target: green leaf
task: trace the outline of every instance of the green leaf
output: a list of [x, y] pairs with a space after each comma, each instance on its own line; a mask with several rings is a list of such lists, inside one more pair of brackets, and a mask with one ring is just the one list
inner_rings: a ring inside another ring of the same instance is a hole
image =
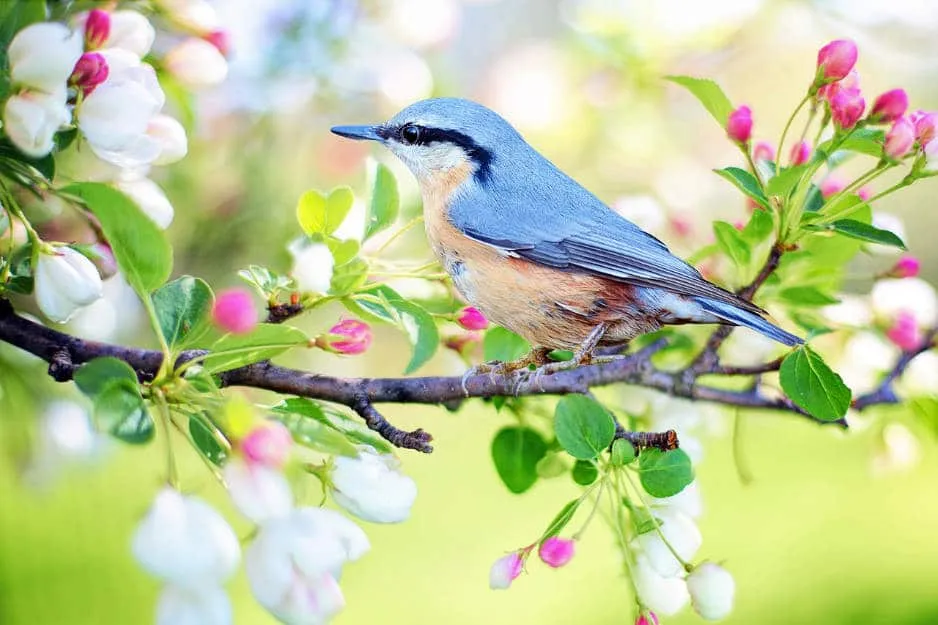
[[339, 296], [345, 295], [355, 290], [364, 284], [367, 279], [369, 265], [362, 259], [357, 257], [344, 264], [334, 268], [330, 284], [330, 293]]
[[819, 212], [824, 205], [825, 200], [819, 188], [815, 183], [810, 183], [809, 190], [806, 196], [804, 206], [805, 215]]
[[769, 205], [768, 200], [755, 177], [747, 171], [737, 167], [729, 167], [722, 169], [715, 169], [714, 172], [721, 177], [729, 181], [747, 196], [752, 199], [764, 208], [768, 209]]
[[680, 449], [665, 451], [655, 448], [645, 448], [639, 456], [639, 475], [642, 486], [652, 497], [661, 498], [673, 496], [680, 492], [694, 480], [694, 472], [690, 459], [684, 451]]
[[555, 432], [559, 443], [569, 454], [578, 459], [589, 460], [596, 457], [611, 444], [615, 433], [615, 424], [609, 412], [601, 405], [589, 397], [582, 395], [567, 395], [560, 400], [556, 406], [554, 420]]
[[154, 292], [152, 298], [161, 331], [169, 346], [174, 350], [195, 344], [208, 330], [208, 316], [214, 301], [212, 290], [203, 280], [186, 275], [169, 282]]
[[87, 182], [73, 184], [64, 188], [63, 192], [80, 198], [97, 218], [103, 232], [113, 251], [118, 266], [128, 283], [143, 297], [167, 281], [172, 269], [172, 250], [164, 234], [152, 220], [128, 197], [119, 191], [103, 183]]
[[726, 222], [720, 221], [716, 221], [713, 225], [713, 229], [720, 249], [739, 267], [747, 267], [751, 259], [751, 251], [749, 245], [738, 230], [732, 225]]
[[203, 370], [213, 374], [272, 358], [291, 348], [308, 344], [309, 338], [299, 329], [283, 324], [260, 324], [253, 332], [243, 335], [227, 334], [216, 341], [210, 348], [210, 352], [202, 361]]
[[729, 115], [732, 111], [733, 107], [730, 101], [718, 84], [711, 80], [687, 76], [670, 75], [664, 78], [687, 89], [702, 103], [704, 107], [722, 127], [726, 127]]
[[766, 191], [768, 195], [782, 197], [787, 196], [794, 188], [800, 180], [808, 167], [804, 165], [799, 165], [782, 169], [777, 175], [768, 180], [766, 187]]
[[217, 466], [223, 465], [228, 456], [228, 450], [220, 444], [216, 437], [209, 428], [202, 420], [202, 418], [208, 419], [207, 415], [200, 418], [199, 416], [190, 415], [189, 420], [189, 432], [193, 442], [200, 452], [213, 464]]
[[136, 374], [132, 368], [125, 362], [113, 357], [101, 357], [90, 361], [81, 366], [74, 374], [74, 381], [81, 392], [91, 398], [101, 393], [108, 385], [128, 382], [136, 387], [138, 382]]
[[805, 346], [792, 351], [783, 361], [779, 372], [782, 388], [794, 403], [816, 418], [826, 421], [838, 420], [845, 415], [851, 400], [851, 392], [837, 373], [830, 369], [820, 356], [809, 347]]
[[484, 360], [489, 361], [509, 362], [520, 358], [530, 351], [530, 345], [525, 339], [507, 329], [497, 326], [493, 326], [486, 333], [483, 340]]
[[555, 478], [565, 474], [570, 470], [569, 456], [564, 451], [550, 451], [538, 463], [536, 469], [537, 474], [540, 478], [547, 479]]
[[611, 460], [614, 466], [623, 466], [632, 463], [636, 458], [636, 451], [634, 445], [629, 441], [620, 438], [613, 441], [611, 452]]
[[372, 447], [381, 453], [393, 453], [394, 449], [387, 441], [365, 427], [358, 421], [339, 411], [331, 411], [327, 414], [320, 404], [310, 399], [301, 397], [290, 397], [270, 408], [273, 413], [284, 415], [295, 415], [312, 420], [340, 433], [351, 443], [365, 444]]
[[587, 486], [595, 482], [598, 477], [598, 469], [596, 465], [593, 461], [581, 460], [577, 460], [572, 468], [571, 475], [574, 482], [582, 486]]
[[366, 228], [364, 238], [367, 239], [394, 223], [398, 215], [400, 204], [397, 182], [389, 168], [383, 164], [379, 163], [376, 169], [375, 179], [366, 220]]
[[358, 254], [360, 250], [360, 245], [358, 241], [353, 239], [345, 240], [339, 240], [329, 236], [326, 243], [333, 257], [335, 266], [339, 266], [344, 265], [352, 261]]
[[354, 195], [349, 187], [339, 187], [334, 189], [326, 196], [315, 190], [306, 191], [299, 199], [296, 210], [299, 224], [308, 235], [330, 235], [341, 225], [351, 208], [354, 201]]
[[850, 151], [876, 157], [881, 157], [883, 153], [883, 147], [885, 134], [882, 130], [871, 128], [858, 128], [851, 133], [837, 149], [840, 151]]
[[411, 358], [405, 369], [405, 374], [412, 373], [428, 361], [435, 353], [440, 341], [438, 330], [432, 316], [419, 305], [405, 299], [392, 289], [384, 285], [380, 285], [357, 295], [354, 300], [357, 305], [376, 318], [396, 325], [405, 332], [412, 346]]
[[131, 444], [142, 444], [152, 439], [154, 434], [154, 425], [141, 397], [136, 380], [132, 382], [123, 379], [108, 384], [94, 398], [94, 418], [100, 428], [109, 432], [118, 439]]
[[790, 287], [781, 291], [779, 295], [782, 300], [787, 303], [798, 306], [807, 306], [811, 307], [822, 306], [838, 303], [838, 299], [826, 293], [815, 287], [809, 286], [801, 286], [799, 287]]
[[751, 246], [755, 247], [765, 241], [774, 232], [774, 222], [772, 214], [768, 211], [764, 210], [754, 210], [750, 219], [744, 228], [741, 233], [742, 238]]
[[552, 520], [541, 537], [540, 542], [557, 535], [567, 526], [574, 516], [580, 505], [582, 500], [578, 498], [568, 502]]
[[528, 490], [537, 480], [537, 465], [547, 452], [547, 444], [537, 432], [529, 428], [519, 427], [507, 427], [499, 431], [493, 440], [491, 450], [493, 459], [498, 475], [512, 493], [519, 494]]
[[854, 219], [841, 219], [830, 224], [826, 229], [830, 230], [847, 237], [863, 241], [899, 248], [905, 250], [906, 246], [902, 239], [889, 230], [881, 229]]

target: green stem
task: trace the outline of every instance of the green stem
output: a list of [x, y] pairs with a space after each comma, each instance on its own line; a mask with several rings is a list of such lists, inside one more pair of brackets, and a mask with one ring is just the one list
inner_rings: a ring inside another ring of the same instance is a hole
[[165, 441], [166, 450], [167, 482], [174, 488], [178, 490], [179, 486], [178, 470], [177, 469], [171, 437], [171, 415], [169, 407], [165, 397], [160, 389], [156, 389], [156, 391], [153, 395], [159, 414], [159, 420]]
[[600, 481], [599, 490], [596, 495], [596, 501], [590, 513], [585, 521], [578, 531], [571, 536], [575, 540], [579, 540], [582, 535], [585, 531], [594, 517], [597, 510], [600, 504], [600, 500], [605, 489], [608, 479], [605, 475]]
[[147, 295], [140, 298], [147, 315], [148, 319], [152, 328], [157, 336], [163, 356], [160, 368], [156, 377], [157, 380], [161, 379], [172, 371], [173, 364], [172, 353], [168, 344], [163, 334], [155, 308], [151, 297]]
[[625, 476], [638, 498], [644, 508], [649, 511], [656, 531], [662, 541], [675, 558], [685, 569], [689, 569], [690, 564], [683, 559], [672, 545], [663, 534], [660, 523], [656, 520], [651, 512], [651, 507], [645, 499], [640, 489], [634, 482], [631, 477], [625, 469]]
[[750, 169], [754, 175], [758, 183], [761, 190], [765, 193], [765, 184], [759, 171], [752, 157], [751, 152], [748, 148], [748, 146], [740, 146]]
[[812, 99], [812, 95], [808, 94], [801, 100], [792, 114], [788, 119], [784, 127], [778, 144], [777, 152], [777, 158], [780, 160], [783, 153], [784, 143], [785, 139], [794, 120], [803, 107]]
[[375, 256], [379, 256], [386, 248], [398, 238], [424, 219], [423, 215], [419, 215], [412, 219], [396, 231], [378, 247], [374, 254]]

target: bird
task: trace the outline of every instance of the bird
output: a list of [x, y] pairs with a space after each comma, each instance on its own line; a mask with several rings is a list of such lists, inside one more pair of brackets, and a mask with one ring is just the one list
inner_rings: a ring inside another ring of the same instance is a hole
[[697, 269], [671, 253], [663, 242], [616, 212], [532, 147], [508, 121], [484, 105], [461, 98], [429, 98], [409, 105], [386, 122], [373, 125], [335, 126], [330, 131], [344, 138], [377, 141], [399, 158], [415, 176], [421, 191], [426, 234], [433, 251], [464, 299], [495, 323], [525, 338], [532, 346], [531, 353], [515, 362], [513, 368], [551, 366], [549, 354], [554, 350], [573, 351], [572, 365], [594, 362], [593, 351], [598, 347], [622, 347], [634, 338], [672, 324], [726, 324], [749, 328], [789, 347], [804, 341], [769, 321], [760, 307], [706, 280]]

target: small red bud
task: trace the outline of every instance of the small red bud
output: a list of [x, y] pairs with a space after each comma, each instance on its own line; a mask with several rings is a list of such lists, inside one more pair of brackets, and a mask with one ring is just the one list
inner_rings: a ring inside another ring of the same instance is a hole
[[642, 614], [635, 620], [635, 625], [659, 625], [659, 620], [656, 614], [652, 611], [648, 611]]
[[293, 443], [292, 435], [285, 425], [277, 421], [265, 421], [248, 432], [240, 442], [240, 449], [249, 463], [258, 464], [275, 468], [282, 468], [290, 454]]
[[854, 127], [861, 117], [865, 109], [866, 104], [859, 89], [842, 89], [831, 99], [830, 106], [832, 119], [839, 130], [848, 130]]
[[83, 96], [87, 97], [102, 83], [106, 80], [109, 74], [109, 68], [107, 62], [102, 54], [94, 52], [89, 52], [82, 55], [76, 63], [69, 80], [69, 82], [82, 92]]
[[258, 313], [250, 293], [246, 289], [238, 288], [233, 288], [221, 292], [217, 295], [212, 311], [212, 319], [219, 328], [234, 334], [245, 334], [254, 329], [258, 323]]
[[726, 131], [729, 138], [740, 144], [745, 144], [750, 140], [753, 121], [750, 107], [743, 105], [731, 112], [727, 121]]
[[819, 188], [823, 198], [826, 199], [838, 193], [844, 189], [846, 185], [841, 179], [833, 177], [828, 177], [820, 183]]
[[92, 9], [88, 14], [85, 23], [85, 33], [84, 31], [85, 45], [87, 50], [95, 50], [101, 48], [108, 39], [110, 35], [111, 25], [111, 17], [108, 12], [100, 9]]
[[753, 160], [756, 162], [770, 162], [775, 160], [775, 152], [773, 147], [768, 143], [764, 141], [760, 141], [755, 144], [753, 151]]
[[351, 355], [361, 354], [369, 348], [373, 338], [372, 332], [368, 323], [353, 319], [345, 319], [336, 324], [329, 330], [329, 334], [334, 336], [327, 343], [329, 349], [342, 354]]
[[538, 554], [542, 561], [549, 566], [553, 568], [558, 568], [564, 566], [571, 560], [574, 555], [575, 549], [575, 540], [567, 539], [553, 536], [543, 541], [539, 547]]
[[469, 306], [463, 308], [459, 313], [457, 319], [459, 325], [468, 330], [476, 331], [485, 329], [489, 326], [489, 322], [483, 313], [474, 307]]
[[224, 30], [216, 30], [203, 36], [204, 40], [210, 43], [226, 58], [229, 56], [231, 50], [230, 37], [228, 32]]
[[921, 269], [920, 262], [915, 256], [909, 255], [903, 255], [896, 263], [889, 273], [892, 276], [899, 278], [917, 277]]
[[790, 154], [790, 160], [792, 165], [800, 165], [806, 163], [810, 158], [812, 150], [810, 144], [806, 141], [802, 140], [792, 146]]
[[856, 193], [859, 198], [864, 201], [868, 201], [872, 196], [872, 189], [868, 186], [865, 185], [857, 189]]
[[915, 129], [910, 121], [904, 117], [900, 117], [893, 125], [887, 133], [884, 142], [884, 154], [889, 158], [898, 160], [907, 154], [915, 142]]
[[907, 311], [900, 311], [896, 317], [891, 327], [887, 330], [886, 335], [888, 339], [901, 349], [905, 351], [911, 351], [916, 349], [922, 345], [923, 337], [913, 314]]
[[908, 97], [906, 93], [903, 89], [893, 89], [882, 94], [875, 99], [870, 115], [871, 121], [886, 123], [896, 121], [904, 115], [908, 108]]
[[824, 82], [836, 81], [845, 78], [855, 66], [858, 56], [858, 51], [855, 43], [850, 40], [834, 40], [821, 48], [818, 53], [817, 60], [818, 71]]

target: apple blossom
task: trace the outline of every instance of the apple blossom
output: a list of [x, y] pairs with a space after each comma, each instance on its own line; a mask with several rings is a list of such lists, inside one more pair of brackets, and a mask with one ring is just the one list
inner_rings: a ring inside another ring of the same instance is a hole
[[888, 157], [894, 159], [900, 159], [907, 154], [912, 147], [915, 141], [915, 131], [913, 126], [907, 118], [902, 117], [896, 120], [890, 130], [886, 133], [884, 143], [884, 154]]
[[159, 156], [153, 161], [153, 165], [167, 165], [181, 160], [188, 153], [188, 141], [185, 130], [181, 123], [174, 118], [163, 114], [158, 114], [150, 119], [146, 132], [147, 136], [156, 141], [160, 147]]
[[301, 291], [320, 293], [326, 293], [330, 288], [334, 265], [334, 259], [328, 247], [322, 243], [311, 243], [304, 239], [300, 239], [293, 242], [288, 248], [293, 258], [293, 266], [291, 274]]
[[900, 257], [889, 273], [892, 277], [900, 278], [915, 277], [919, 274], [921, 265], [919, 259], [912, 255], [907, 254]]
[[88, 50], [94, 50], [103, 47], [110, 35], [111, 27], [111, 17], [109, 12], [101, 9], [92, 9], [84, 18], [84, 35], [85, 45]]
[[861, 117], [865, 109], [865, 101], [861, 93], [858, 89], [841, 89], [837, 94], [832, 97], [830, 102], [831, 116], [836, 127], [841, 130], [848, 130], [854, 127]]
[[753, 121], [750, 107], [744, 105], [737, 108], [731, 112], [728, 118], [726, 127], [727, 135], [734, 141], [740, 144], [746, 144], [750, 140]]
[[352, 514], [364, 520], [379, 523], [397, 523], [407, 519], [417, 494], [417, 487], [413, 480], [399, 471], [400, 462], [392, 455], [379, 453], [369, 446], [360, 446], [358, 457], [339, 456], [335, 459], [330, 478], [335, 502]]
[[110, 49], [117, 48], [133, 54], [139, 59], [144, 57], [149, 51], [155, 39], [155, 30], [146, 17], [136, 11], [126, 10], [120, 10], [110, 13], [110, 34], [101, 47]]
[[233, 622], [232, 606], [226, 593], [220, 586], [212, 585], [204, 587], [185, 587], [169, 584], [164, 587], [158, 599], [156, 611], [156, 625], [229, 625]]
[[229, 33], [224, 30], [215, 30], [203, 36], [203, 39], [215, 46], [222, 55], [227, 58], [230, 54], [231, 50], [231, 45]]
[[732, 612], [735, 589], [734, 577], [722, 567], [712, 562], [704, 562], [696, 567], [688, 576], [686, 582], [694, 610], [702, 617], [707, 620], [719, 620], [725, 618]]
[[512, 552], [500, 558], [494, 562], [490, 570], [489, 577], [489, 585], [491, 589], [496, 590], [509, 588], [514, 580], [519, 577], [523, 569], [523, 559], [519, 552]]
[[650, 500], [653, 508], [680, 513], [692, 519], [699, 518], [703, 513], [703, 503], [698, 483], [695, 479], [678, 493], [670, 497], [664, 498], [656, 498], [652, 497]]
[[370, 347], [373, 337], [370, 326], [362, 321], [351, 319], [345, 319], [332, 326], [329, 331], [331, 337], [326, 339], [324, 345], [328, 350], [347, 355], [357, 355], [363, 353]]
[[167, 486], [158, 493], [151, 507], [133, 535], [132, 548], [134, 556], [147, 571], [166, 582], [183, 587], [196, 587], [207, 584], [221, 584], [235, 571], [240, 558], [240, 547], [234, 531], [221, 515], [198, 497], [184, 495]]
[[154, 181], [132, 170], [125, 170], [113, 184], [119, 190], [126, 195], [158, 226], [162, 229], [166, 229], [172, 222], [174, 217], [174, 208], [161, 188]]
[[894, 344], [901, 349], [905, 351], [910, 351], [914, 350], [922, 345], [924, 338], [914, 316], [909, 311], [899, 311], [886, 333], [887, 338]]
[[820, 183], [819, 187], [822, 197], [826, 199], [842, 191], [846, 188], [846, 183], [839, 178], [831, 176], [826, 178]]
[[200, 34], [210, 33], [218, 28], [219, 22], [216, 11], [212, 5], [205, 0], [155, 0], [174, 22], [185, 28]]
[[900, 312], [905, 311], [911, 314], [918, 326], [923, 327], [930, 327], [938, 321], [938, 299], [934, 288], [927, 282], [919, 278], [912, 277], [900, 279], [883, 279], [876, 282], [871, 291], [871, 305], [874, 312], [878, 317], [893, 320]]
[[34, 277], [36, 301], [40, 309], [49, 319], [61, 323], [67, 322], [79, 308], [90, 304], [102, 296], [102, 281], [92, 261], [73, 249], [63, 246], [57, 246], [48, 251], [40, 250]]
[[258, 464], [274, 468], [281, 468], [286, 463], [293, 446], [292, 436], [287, 427], [278, 421], [266, 420], [253, 428], [240, 440], [240, 449], [249, 463]]
[[916, 139], [922, 147], [936, 137], [936, 129], [938, 129], [938, 113], [933, 112], [917, 111], [910, 118], [914, 126], [916, 134]]
[[54, 137], [56, 132], [72, 118], [66, 104], [66, 91], [64, 83], [52, 94], [35, 91], [27, 91], [11, 96], [7, 101], [3, 110], [3, 130], [14, 145], [28, 157], [39, 158], [50, 153], [54, 146]]
[[826, 82], [835, 81], [845, 78], [853, 68], [858, 58], [858, 51], [854, 42], [850, 40], [834, 40], [822, 47], [819, 51], [817, 57], [817, 66], [820, 77]]
[[251, 294], [247, 289], [236, 287], [221, 292], [217, 294], [211, 313], [212, 319], [215, 325], [225, 331], [235, 334], [247, 334], [257, 326], [259, 319]]
[[925, 160], [925, 165], [924, 170], [927, 172], [938, 172], [938, 137], [929, 141], [923, 148]]
[[228, 67], [226, 59], [215, 45], [200, 38], [190, 37], [178, 44], [167, 53], [163, 60], [164, 66], [182, 85], [192, 88], [211, 86], [221, 83], [227, 75]]
[[540, 545], [538, 550], [538, 554], [540, 558], [544, 563], [553, 568], [558, 568], [564, 566], [573, 558], [575, 551], [575, 541], [570, 539], [566, 539], [555, 536], [551, 536], [543, 541]]
[[471, 306], [466, 306], [458, 314], [457, 321], [464, 329], [475, 331], [480, 330], [484, 330], [489, 326], [489, 322], [483, 313], [476, 308]]
[[56, 93], [64, 86], [83, 50], [82, 34], [72, 30], [63, 24], [55, 22], [38, 22], [21, 29], [14, 37], [7, 51], [11, 82], [15, 85], [47, 93]]
[[109, 68], [105, 59], [101, 54], [92, 52], [83, 54], [76, 64], [74, 69], [69, 79], [69, 84], [74, 85], [81, 93], [85, 98], [89, 95], [102, 83], [107, 79], [109, 72]]
[[282, 518], [290, 514], [293, 504], [293, 495], [287, 479], [279, 470], [260, 464], [250, 463], [239, 457], [232, 457], [224, 465], [222, 474], [235, 507], [247, 518], [257, 523], [262, 523], [272, 519]]
[[906, 93], [903, 89], [894, 89], [884, 93], [877, 97], [871, 109], [870, 116], [871, 121], [878, 122], [892, 122], [898, 120], [904, 115], [908, 108], [908, 97]]
[[775, 150], [768, 142], [760, 141], [754, 145], [752, 157], [755, 162], [770, 162], [775, 160]]
[[812, 151], [809, 142], [802, 140], [792, 146], [789, 157], [792, 165], [800, 165], [805, 163], [809, 160]]
[[659, 574], [649, 563], [646, 557], [641, 554], [635, 554], [635, 564], [632, 567], [632, 580], [640, 603], [644, 606], [663, 616], [672, 616], [681, 610], [691, 600], [685, 580], [679, 577], [666, 577]]
[[665, 509], [654, 513], [660, 523], [660, 532], [653, 530], [641, 534], [633, 540], [633, 545], [645, 556], [647, 563], [661, 575], [669, 577], [678, 575], [683, 569], [683, 563], [676, 559], [671, 550], [673, 548], [683, 561], [690, 561], [702, 545], [702, 537], [698, 528], [691, 518], [675, 510]]

